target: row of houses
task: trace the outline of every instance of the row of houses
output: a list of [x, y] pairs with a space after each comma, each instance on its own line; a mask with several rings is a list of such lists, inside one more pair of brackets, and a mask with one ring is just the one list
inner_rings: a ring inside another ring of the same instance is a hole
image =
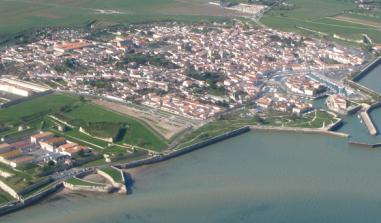
[[70, 161], [71, 157], [75, 156], [82, 151], [84, 152], [89, 151], [89, 148], [67, 140], [63, 137], [56, 137], [53, 133], [49, 132], [42, 132], [37, 134], [31, 135], [29, 139], [26, 139], [12, 143], [4, 143], [0, 144], [0, 162], [15, 168], [20, 165], [30, 163], [46, 163], [50, 161], [56, 162], [61, 161]]

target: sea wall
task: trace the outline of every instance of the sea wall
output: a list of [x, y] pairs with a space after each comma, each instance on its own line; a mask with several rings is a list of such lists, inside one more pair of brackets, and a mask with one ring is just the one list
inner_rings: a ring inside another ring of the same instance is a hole
[[362, 147], [367, 148], [377, 148], [381, 147], [381, 143], [372, 144], [363, 142], [351, 141], [349, 141], [348, 144], [350, 145]]
[[157, 163], [163, 161], [177, 157], [182, 155], [199, 149], [210, 145], [230, 138], [237, 136], [250, 131], [250, 127], [246, 126], [223, 134], [204, 141], [185, 147], [181, 149], [172, 151], [167, 153], [163, 155], [158, 155], [124, 164], [115, 165], [116, 167], [124, 169], [137, 167], [139, 166]]
[[280, 127], [260, 126], [250, 126], [250, 129], [253, 131], [266, 131], [285, 132], [301, 133], [310, 134], [319, 134], [335, 136], [347, 138], [350, 136], [348, 134], [339, 132], [335, 132], [324, 129], [302, 128], [282, 127]]
[[19, 201], [8, 202], [8, 203], [2, 206], [0, 206], [0, 216], [13, 212], [26, 207], [33, 204], [50, 195], [56, 192], [61, 189], [63, 185], [62, 183], [59, 183], [55, 185], [42, 191]]
[[114, 180], [109, 174], [105, 172], [100, 169], [98, 169], [96, 170], [97, 174], [98, 174], [102, 176], [108, 180], [112, 185], [117, 185], [118, 183], [114, 181]]
[[0, 105], [0, 109], [2, 108], [6, 108], [11, 106], [14, 105], [27, 101], [43, 96], [53, 93], [53, 91], [52, 90], [48, 90], [46, 91], [37, 93], [27, 97], [23, 97], [18, 99], [12, 100], [8, 102], [1, 104]]
[[20, 196], [18, 194], [14, 189], [9, 186], [4, 182], [1, 179], [0, 182], [0, 188], [4, 191], [6, 192], [14, 198], [18, 200], [20, 200]]
[[378, 102], [373, 104], [369, 106], [368, 111], [369, 112], [374, 109], [376, 109], [380, 107], [381, 107], [381, 101]]
[[53, 181], [51, 178], [46, 178], [48, 179], [41, 180], [34, 184], [24, 189], [19, 192], [20, 195], [24, 195], [30, 192], [39, 187], [47, 184]]
[[372, 135], [376, 135], [378, 134], [378, 130], [376, 125], [374, 123], [371, 116], [370, 117], [370, 112], [374, 109], [375, 109], [381, 106], [381, 102], [377, 102], [369, 106], [366, 105], [362, 106], [366, 109], [365, 110], [360, 112], [360, 115], [370, 134]]
[[378, 58], [363, 69], [356, 75], [351, 79], [355, 82], [356, 82], [363, 78], [365, 75], [369, 74], [370, 70], [371, 71], [379, 65], [381, 64], [381, 57]]
[[65, 181], [64, 183], [63, 181], [63, 186], [68, 189], [70, 190], [77, 191], [84, 191], [97, 192], [108, 193], [112, 191], [113, 189], [114, 188], [110, 185], [89, 186], [83, 185], [77, 185], [71, 184]]
[[373, 122], [367, 111], [362, 111], [360, 114], [361, 117], [371, 136], [372, 135], [377, 135], [378, 132], [374, 124], [373, 123]]
[[62, 183], [58, 183], [53, 186], [39, 192], [28, 197], [24, 199], [23, 198], [23, 202], [25, 206], [30, 205], [44, 198], [45, 197], [54, 193], [63, 187], [63, 185]]
[[342, 119], [340, 119], [334, 123], [330, 125], [325, 129], [328, 131], [334, 131], [341, 127], [343, 123], [342, 124]]

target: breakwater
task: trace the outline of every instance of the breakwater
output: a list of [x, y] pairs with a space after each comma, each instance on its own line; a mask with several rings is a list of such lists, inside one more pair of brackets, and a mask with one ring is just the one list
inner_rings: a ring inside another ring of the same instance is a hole
[[381, 57], [378, 57], [378, 58], [364, 68], [357, 74], [351, 79], [355, 82], [356, 82], [360, 80], [371, 71], [379, 65], [381, 64]]
[[38, 182], [18, 192], [20, 193], [17, 193], [21, 195], [24, 196], [30, 192], [40, 187], [48, 184], [54, 181], [50, 178], [46, 178], [48, 179], [41, 180]]
[[[331, 131], [327, 129], [298, 128], [284, 127], [255, 126], [246, 126], [227, 133], [214, 137], [208, 140], [185, 147], [181, 149], [168, 152], [163, 155], [158, 155], [151, 157], [135, 161], [125, 164], [120, 164], [114, 165], [119, 168], [127, 169], [156, 163], [171, 159], [185, 154], [207, 146], [242, 134], [251, 131], [267, 131], [290, 132], [296, 133], [315, 134], [320, 134], [333, 136], [338, 137], [349, 138], [349, 134], [338, 132]], [[331, 128], [335, 128], [341, 125], [341, 121], [337, 121]]]
[[340, 128], [343, 124], [342, 119], [340, 119], [334, 123], [330, 124], [332, 125], [327, 126], [326, 131], [334, 131]]
[[369, 106], [370, 105], [363, 105], [364, 109], [364, 110], [360, 112], [360, 115], [364, 123], [368, 130], [371, 135], [376, 135], [378, 134], [378, 130], [376, 125], [374, 123], [370, 115], [369, 115], [371, 111], [381, 106], [381, 102], [377, 102]]
[[377, 135], [378, 132], [377, 129], [373, 123], [373, 122], [367, 111], [364, 111], [360, 112], [361, 119], [362, 119], [370, 134], [371, 135]]
[[371, 148], [377, 148], [381, 147], [381, 143], [372, 144], [363, 142], [353, 141], [349, 141], [348, 144], [351, 145], [360, 147]]
[[42, 96], [48, 95], [54, 92], [52, 90], [48, 90], [46, 91], [37, 93], [27, 97], [23, 97], [18, 99], [12, 100], [8, 102], [1, 104], [0, 105], [0, 109], [2, 108], [6, 108], [17, 104], [31, 100]]
[[120, 169], [117, 168], [113, 166], [109, 167], [112, 168], [119, 172], [121, 176], [122, 180], [122, 182], [116, 182], [116, 180], [110, 174], [105, 171], [101, 170], [103, 169], [98, 169], [96, 170], [97, 174], [101, 175], [102, 176], [108, 180], [111, 184], [113, 188], [118, 190], [118, 193], [126, 194], [127, 192], [127, 188], [125, 179], [124, 174], [124, 172]]
[[115, 165], [116, 167], [124, 169], [133, 168], [140, 166], [157, 163], [177, 157], [191, 152], [202, 148], [213, 144], [242, 134], [250, 131], [250, 127], [246, 126], [223, 134], [209, 139], [189, 146], [183, 148], [178, 150], [173, 150], [162, 155], [158, 155], [124, 164]]
[[[348, 134], [339, 132], [330, 131], [326, 129], [322, 129], [304, 128], [300, 128], [284, 127], [280, 127], [260, 126], [250, 126], [250, 129], [253, 131], [266, 131], [285, 132], [301, 133], [310, 134], [319, 134], [335, 136], [340, 137], [348, 138], [349, 136]], [[338, 121], [336, 125], [338, 125], [340, 124]]]
[[58, 183], [42, 191], [32, 195], [26, 198], [23, 198], [17, 201], [15, 201], [9, 202], [1, 206], [0, 207], [0, 216], [19, 210], [33, 204], [54, 193], [61, 189], [64, 185], [62, 183]]
[[[113, 191], [114, 187], [111, 185], [105, 185], [107, 184], [101, 185], [103, 184], [96, 185], [92, 182], [88, 182], [95, 185], [77, 185], [64, 181], [63, 184], [64, 187], [70, 190], [75, 191], [83, 191], [96, 192], [109, 193]], [[81, 180], [83, 180], [82, 178]]]

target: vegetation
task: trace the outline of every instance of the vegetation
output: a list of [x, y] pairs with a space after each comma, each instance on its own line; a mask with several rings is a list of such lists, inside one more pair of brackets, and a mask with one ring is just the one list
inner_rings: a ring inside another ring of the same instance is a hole
[[[381, 20], [375, 21], [373, 17], [367, 16], [365, 12], [361, 20], [356, 20], [353, 12], [357, 10], [356, 1], [348, 0], [288, 0], [282, 4], [269, 12], [261, 21], [268, 26], [285, 31], [292, 31], [307, 34], [322, 35], [332, 39], [334, 34], [352, 40], [361, 40], [364, 33], [369, 35], [374, 42], [381, 43], [381, 29], [376, 27], [377, 25], [381, 27]], [[338, 16], [345, 16], [345, 18], [337, 17]]]
[[[72, 1], [60, 0], [50, 1], [52, 0], [40, 0], [38, 1], [0, 1], [0, 43], [2, 37], [7, 38], [7, 33], [14, 33], [16, 38], [29, 38], [28, 35], [23, 35], [15, 34], [21, 31], [48, 26], [79, 26], [90, 27], [91, 25], [100, 26], [106, 26], [121, 23], [141, 23], [159, 21], [166, 21], [173, 20], [186, 22], [226, 20], [221, 13], [213, 13], [216, 17], [210, 15], [210, 10], [204, 10], [200, 11], [206, 1], [202, 0], [193, 0], [182, 2], [175, 0], [146, 0], [142, 1], [136, 0], [91, 1], [83, 0]], [[101, 8], [103, 11], [96, 10]]]
[[119, 141], [123, 139], [125, 134], [127, 130], [126, 124], [122, 123], [118, 123], [98, 122], [89, 122], [82, 126], [86, 131], [92, 135], [93, 135], [104, 138], [111, 138], [115, 141]]
[[55, 182], [50, 182], [45, 184], [44, 184], [38, 187], [37, 187], [34, 189], [23, 195], [24, 198], [29, 197], [34, 194], [41, 192], [47, 189], [55, 184]]
[[298, 116], [290, 114], [280, 113], [270, 113], [263, 117], [257, 114], [255, 115], [247, 115], [247, 111], [245, 110], [227, 114], [221, 117], [217, 120], [213, 121], [186, 135], [181, 139], [177, 148], [181, 148], [222, 134], [248, 125], [257, 125], [278, 126], [306, 128], [320, 128], [328, 125], [338, 120], [334, 115], [324, 111], [318, 111], [307, 114], [303, 116]]
[[82, 179], [77, 178], [73, 177], [75, 178], [71, 178], [65, 181], [66, 182], [73, 185], [84, 186], [100, 186], [101, 184], [94, 183], [87, 181], [82, 180]]
[[[0, 110], [0, 122], [5, 124], [14, 126], [13, 132], [17, 134], [17, 126], [30, 126], [31, 130], [41, 129], [54, 131], [57, 121], [49, 119], [48, 115], [53, 115], [74, 125], [79, 124], [83, 124], [86, 126], [96, 127], [90, 131], [106, 137], [110, 134], [119, 137], [120, 143], [126, 143], [156, 150], [163, 150], [166, 146], [166, 142], [162, 139], [151, 129], [136, 119], [114, 113], [92, 103], [82, 100], [78, 97], [69, 96], [60, 94], [52, 94], [45, 96], [4, 109]], [[76, 128], [60, 134], [95, 144], [100, 147], [104, 147], [108, 144], [81, 133]], [[123, 126], [128, 126], [123, 130]], [[113, 130], [109, 134], [108, 130]], [[101, 129], [103, 126], [105, 129]]]
[[2, 190], [0, 190], [0, 205], [3, 205], [1, 204], [6, 203], [14, 199], [9, 195], [9, 194]]
[[100, 169], [102, 171], [108, 174], [115, 182], [124, 183], [123, 180], [122, 174], [121, 171], [111, 167], [104, 167]]
[[3, 177], [0, 177], [1, 180], [16, 191], [20, 191], [42, 179], [42, 178], [35, 175], [31, 174], [26, 171], [16, 171], [11, 168], [12, 167], [7, 166], [4, 164], [0, 164], [0, 170], [7, 172], [13, 175], [13, 176], [7, 178]]

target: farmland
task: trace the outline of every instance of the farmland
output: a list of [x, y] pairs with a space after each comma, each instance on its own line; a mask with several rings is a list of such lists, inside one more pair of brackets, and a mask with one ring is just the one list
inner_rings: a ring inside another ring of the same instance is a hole
[[[104, 1], [96, 0], [92, 1], [86, 0], [71, 1], [65, 0], [0, 0], [0, 38], [34, 28], [50, 26], [83, 26], [91, 21], [96, 21], [96, 26], [105, 26], [118, 24], [141, 23], [172, 20], [186, 22], [221, 21], [234, 16], [241, 16], [240, 12], [235, 12], [231, 10], [225, 10], [219, 7], [208, 4], [209, 0], [120, 0]], [[334, 34], [351, 42], [361, 40], [363, 34], [368, 34], [374, 42], [381, 43], [381, 21], [379, 17], [371, 16], [357, 9], [353, 0], [285, 0], [286, 6], [275, 7], [260, 21], [269, 27], [288, 31], [293, 31], [305, 34], [320, 35], [326, 36], [332, 39]], [[244, 0], [231, 0], [235, 2], [247, 2]]]
[[232, 16], [236, 14], [235, 12], [229, 12], [218, 7], [209, 5], [207, 0], [192, 0], [188, 1], [172, 0], [112, 0], [108, 1], [96, 0], [91, 1], [87, 0], [79, 0], [75, 1], [61, 0], [0, 0], [0, 34], [11, 33], [15, 33], [32, 28], [48, 26], [61, 26], [82, 25], [91, 20], [97, 20], [100, 24], [109, 25], [117, 23], [134, 23], [176, 19], [186, 22], [221, 19], [221, 16]]
[[268, 26], [286, 31], [292, 31], [307, 34], [313, 34], [320, 33], [320, 35], [325, 35], [330, 38], [335, 34], [343, 38], [355, 41], [356, 40], [361, 40], [363, 34], [367, 34], [375, 43], [381, 43], [381, 20], [371, 16], [367, 16], [365, 12], [359, 12], [356, 8], [356, 4], [351, 0], [287, 0], [288, 7], [284, 6], [280, 6], [275, 8], [267, 15], [262, 20], [263, 23]]

